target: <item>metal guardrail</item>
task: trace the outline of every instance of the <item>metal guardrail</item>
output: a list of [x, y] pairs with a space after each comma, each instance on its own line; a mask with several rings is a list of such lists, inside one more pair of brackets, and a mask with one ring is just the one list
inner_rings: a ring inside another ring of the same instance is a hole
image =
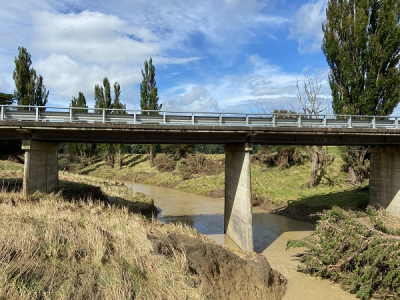
[[67, 107], [57, 107], [5, 105], [0, 105], [0, 121], [31, 121], [54, 122], [73, 122], [106, 123], [142, 124], [193, 125], [232, 126], [256, 126], [279, 127], [324, 127], [347, 128], [372, 128], [399, 129], [399, 117], [391, 116], [330, 115], [283, 114], [279, 113], [259, 114], [223, 113], [211, 112], [183, 112], [161, 111], [124, 110], [97, 108]]

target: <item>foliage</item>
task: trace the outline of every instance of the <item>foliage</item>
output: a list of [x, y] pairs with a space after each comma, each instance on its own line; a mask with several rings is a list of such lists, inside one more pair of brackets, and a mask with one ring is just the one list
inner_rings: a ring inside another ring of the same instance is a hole
[[195, 153], [214, 154], [224, 154], [225, 152], [224, 145], [222, 144], [195, 144], [194, 147], [193, 152]]
[[[126, 105], [121, 103], [119, 98], [121, 93], [119, 83], [115, 82], [113, 86], [114, 88], [114, 99], [112, 99], [111, 94], [111, 86], [108, 78], [104, 76], [103, 82], [103, 86], [95, 85], [95, 108], [105, 108], [115, 114], [125, 114]], [[126, 150], [126, 146], [122, 144], [99, 144], [98, 146], [103, 153], [106, 164], [114, 169], [116, 159], [120, 169], [122, 167], [123, 163], [124, 154]]]
[[194, 145], [190, 144], [163, 144], [162, 146], [161, 144], [162, 151], [165, 153], [174, 154], [176, 160], [177, 159], [184, 158], [193, 151], [193, 149]]
[[277, 166], [283, 169], [288, 168], [293, 165], [302, 164], [304, 160], [302, 152], [303, 147], [299, 146], [284, 146], [260, 145], [258, 149], [257, 153], [253, 160], [260, 160], [268, 165]]
[[155, 165], [159, 171], [164, 172], [170, 172], [174, 170], [175, 168], [175, 162], [172, 156], [164, 153], [160, 153], [162, 154], [157, 155], [155, 159]]
[[152, 63], [152, 59], [151, 56], [148, 63], [146, 59], [144, 62], [144, 70], [141, 70], [143, 79], [140, 87], [140, 104], [141, 110], [154, 110], [150, 112], [145, 111], [141, 113], [145, 115], [150, 114], [159, 114], [156, 111], [160, 110], [162, 106], [158, 104], [159, 97], [158, 96], [158, 90], [156, 86], [155, 73], [155, 68]]
[[0, 105], [12, 104], [14, 100], [13, 98], [13, 94], [1, 93], [0, 91]]
[[[41, 75], [37, 75], [36, 71], [31, 66], [32, 62], [31, 60], [31, 56], [28, 52], [23, 46], [18, 48], [19, 51], [18, 58], [15, 58], [15, 69], [13, 73], [13, 78], [15, 82], [16, 89], [14, 92], [14, 96], [19, 106], [20, 105], [41, 106], [45, 106], [47, 102], [49, 93], [43, 83], [43, 78]], [[34, 108], [23, 108], [23, 110], [31, 110]]]
[[[305, 247], [309, 250], [302, 255], [301, 260], [303, 265], [299, 266], [299, 271], [324, 278], [328, 278], [341, 284], [343, 288], [357, 295], [360, 299], [368, 299], [372, 296], [379, 298], [400, 298], [400, 238], [398, 231], [388, 234], [374, 227], [377, 223], [388, 223], [386, 219], [391, 218], [390, 214], [382, 210], [368, 209], [366, 213], [346, 211], [335, 206], [333, 209], [324, 212], [314, 234], [302, 240], [297, 241], [289, 240], [286, 248], [295, 247]], [[397, 230], [400, 230], [400, 224], [397, 219]]]
[[[158, 96], [158, 89], [156, 85], [155, 74], [155, 68], [152, 63], [152, 59], [151, 56], [148, 63], [146, 59], [144, 62], [144, 70], [145, 71], [141, 70], [143, 79], [140, 87], [140, 105], [143, 115], [154, 115], [158, 114], [157, 110], [158, 111], [162, 108], [162, 104], [158, 104], [159, 97]], [[150, 144], [145, 146], [149, 153], [150, 161], [152, 166], [154, 165], [154, 161], [156, 154], [157, 145]], [[150, 112], [147, 110], [151, 110]]]
[[359, 184], [363, 182], [365, 178], [368, 178], [370, 169], [369, 148], [362, 146], [344, 146], [340, 148], [342, 153], [341, 154], [344, 162], [343, 167], [349, 174], [349, 180], [354, 184]]
[[190, 155], [186, 158], [181, 160], [177, 167], [177, 168], [181, 175], [184, 180], [187, 180], [192, 178], [201, 171], [201, 169], [205, 166], [206, 162], [206, 157], [205, 155], [200, 153], [195, 155]]
[[[66, 143], [66, 149], [69, 155], [69, 159], [72, 163], [72, 161], [79, 161], [81, 167], [83, 168], [90, 165], [94, 162], [95, 158], [96, 150], [96, 145], [91, 143]], [[76, 113], [81, 113], [88, 111], [84, 109], [80, 109], [78, 107], [87, 108], [86, 99], [83, 93], [79, 92], [78, 98], [72, 96], [70, 107], [77, 107], [77, 109], [72, 110]]]
[[329, 0], [326, 11], [326, 20], [322, 26], [324, 34], [322, 49], [326, 57], [327, 62], [330, 67], [329, 83], [332, 91], [333, 101], [332, 105], [335, 113], [340, 114], [365, 115], [390, 115], [400, 100], [400, 72], [399, 67], [400, 55], [400, 2], [393, 0], [365, 0], [353, 1]]
[[[83, 93], [83, 92], [80, 91], [78, 95], [78, 98], [74, 97], [73, 96], [71, 102], [70, 107], [79, 107], [86, 108], [88, 107], [86, 101], [86, 99]], [[75, 109], [72, 111], [77, 112], [87, 112], [87, 110], [83, 109]]]

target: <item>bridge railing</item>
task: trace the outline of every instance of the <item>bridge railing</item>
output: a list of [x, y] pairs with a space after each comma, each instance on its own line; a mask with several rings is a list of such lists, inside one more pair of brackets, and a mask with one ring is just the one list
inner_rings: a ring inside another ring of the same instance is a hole
[[268, 113], [264, 114], [256, 113], [247, 114], [235, 113], [203, 112], [144, 111], [140, 110], [70, 107], [57, 107], [5, 105], [0, 105], [0, 121], [12, 120], [17, 121], [67, 122], [110, 123], [141, 124], [196, 125], [225, 126], [257, 126], [280, 127], [326, 127], [349, 128], [388, 128], [399, 129], [399, 117], [393, 116], [371, 116], [349, 115], [317, 115], [295, 114]]

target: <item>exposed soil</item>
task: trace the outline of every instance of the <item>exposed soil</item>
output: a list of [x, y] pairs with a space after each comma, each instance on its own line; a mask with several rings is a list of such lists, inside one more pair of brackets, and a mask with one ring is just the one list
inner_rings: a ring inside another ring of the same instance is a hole
[[287, 280], [279, 272], [272, 270], [266, 258], [260, 254], [250, 253], [244, 253], [240, 256], [232, 252], [217, 244], [209, 242], [205, 242], [185, 236], [176, 234], [171, 234], [167, 236], [147, 236], [153, 243], [153, 249], [158, 253], [166, 256], [170, 256], [177, 251], [184, 251], [187, 260], [189, 271], [193, 276], [193, 285], [199, 285], [200, 283], [210, 299], [227, 299], [231, 300], [248, 299], [281, 299], [285, 293]]
[[224, 198], [225, 194], [225, 190], [223, 189], [220, 189], [216, 190], [211, 191], [211, 193], [209, 195], [210, 197], [215, 198]]

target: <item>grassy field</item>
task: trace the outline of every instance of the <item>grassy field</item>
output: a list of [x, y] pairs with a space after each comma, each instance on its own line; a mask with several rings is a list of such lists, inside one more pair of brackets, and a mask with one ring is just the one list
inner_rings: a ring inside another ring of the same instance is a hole
[[[287, 169], [282, 169], [278, 167], [271, 167], [259, 162], [252, 163], [251, 168], [253, 198], [261, 199], [276, 205], [295, 202], [305, 204], [309, 206], [323, 207], [335, 205], [342, 207], [364, 207], [368, 200], [367, 181], [360, 186], [355, 186], [347, 182], [347, 174], [342, 171], [342, 159], [336, 147], [330, 147], [329, 152], [334, 158], [328, 167], [325, 173], [319, 173], [318, 184], [315, 188], [305, 188], [310, 176], [311, 162], [307, 161], [300, 165], [295, 165]], [[184, 180], [182, 175], [179, 171], [180, 161], [176, 163], [175, 170], [168, 172], [160, 172], [156, 166], [152, 167], [146, 155], [135, 154], [126, 156], [125, 163], [121, 169], [108, 167], [101, 161], [76, 172], [101, 178], [112, 178], [118, 181], [134, 181], [153, 185], [171, 187], [195, 194], [223, 198], [224, 194], [224, 155], [206, 155], [206, 159], [209, 163], [209, 171], [196, 173], [190, 179]]]

